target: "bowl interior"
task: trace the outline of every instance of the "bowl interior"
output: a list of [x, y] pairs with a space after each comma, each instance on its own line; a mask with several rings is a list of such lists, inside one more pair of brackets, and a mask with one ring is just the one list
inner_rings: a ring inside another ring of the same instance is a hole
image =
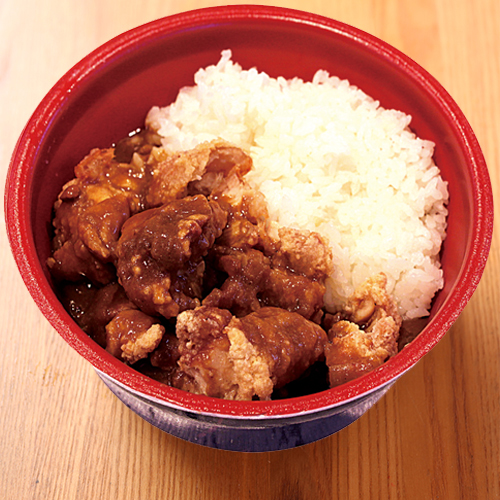
[[[317, 69], [324, 69], [358, 86], [386, 107], [399, 109], [413, 116], [412, 127], [417, 134], [437, 144], [435, 159], [449, 185], [450, 194], [448, 236], [441, 253], [446, 284], [433, 303], [430, 323], [419, 340], [373, 374], [340, 388], [332, 389], [327, 396], [305, 398], [300, 403], [301, 409], [323, 404], [323, 400], [336, 403], [388, 382], [411, 366], [445, 333], [472, 293], [484, 267], [491, 234], [492, 206], [486, 167], [471, 130], [453, 101], [435, 81], [414, 63], [382, 42], [345, 25], [303, 13], [265, 8], [249, 9], [233, 7], [204, 10], [164, 19], [136, 29], [109, 42], [78, 64], [59, 81], [36, 111], [25, 130], [12, 159], [7, 202], [7, 223], [16, 260], [32, 263], [20, 269], [24, 279], [32, 282], [31, 292], [46, 315], [67, 341], [100, 369], [119, 380], [160, 399], [183, 404], [186, 400], [178, 391], [151, 383], [100, 349], [78, 329], [60, 306], [50, 286], [50, 277], [45, 264], [50, 252], [50, 225], [52, 206], [62, 185], [72, 177], [74, 165], [94, 147], [107, 147], [142, 125], [150, 106], [170, 104], [182, 86], [193, 84], [193, 76], [197, 69], [218, 62], [222, 50], [231, 48], [235, 60], [245, 68], [255, 66], [273, 76], [311, 78]], [[286, 412], [286, 402], [271, 402], [255, 412]], [[24, 233], [13, 228], [19, 223], [26, 228]], [[221, 411], [233, 412], [222, 402]], [[471, 276], [470, 283], [464, 284], [465, 276]], [[481, 237], [485, 242], [477, 249]]]

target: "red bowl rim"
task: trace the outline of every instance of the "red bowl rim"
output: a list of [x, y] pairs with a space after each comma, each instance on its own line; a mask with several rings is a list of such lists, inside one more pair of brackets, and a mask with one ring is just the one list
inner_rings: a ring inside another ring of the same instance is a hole
[[[31, 295], [44, 315], [64, 340], [97, 369], [130, 391], [168, 406], [192, 412], [231, 418], [289, 417], [300, 414], [322, 411], [358, 399], [389, 384], [409, 369], [437, 344], [461, 313], [477, 287], [485, 267], [491, 243], [493, 224], [493, 198], [487, 167], [478, 142], [467, 120], [452, 98], [437, 81], [415, 62], [388, 44], [358, 29], [335, 20], [310, 13], [286, 8], [251, 5], [213, 7], [191, 11], [159, 19], [126, 32], [112, 39], [89, 54], [64, 75], [48, 93], [32, 115], [17, 143], [11, 159], [6, 187], [5, 208], [7, 231], [12, 251], [21, 275]], [[79, 329], [57, 299], [37, 258], [30, 223], [28, 180], [31, 173], [31, 165], [37, 154], [37, 145], [43, 137], [45, 128], [50, 124], [70, 93], [85, 81], [89, 74], [140, 44], [159, 35], [208, 23], [218, 23], [249, 18], [307, 25], [316, 29], [335, 33], [399, 67], [432, 98], [434, 102], [454, 125], [462, 147], [467, 153], [475, 184], [473, 188], [478, 202], [475, 207], [472, 243], [468, 251], [470, 258], [461, 270], [458, 282], [442, 306], [440, 313], [433, 318], [419, 336], [396, 356], [374, 371], [347, 384], [308, 396], [274, 401], [227, 401], [189, 393], [164, 385], [141, 374], [119, 361], [97, 345]]]

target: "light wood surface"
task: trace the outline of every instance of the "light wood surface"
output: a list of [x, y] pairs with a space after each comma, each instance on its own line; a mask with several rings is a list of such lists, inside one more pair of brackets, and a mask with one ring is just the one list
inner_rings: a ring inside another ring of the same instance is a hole
[[[304, 447], [275, 453], [243, 454], [213, 450], [187, 443], [158, 431], [131, 412], [104, 387], [89, 364], [64, 343], [40, 313], [21, 282], [3, 227], [0, 236], [2, 267], [0, 281], [0, 499], [63, 500], [244, 499], [500, 499], [500, 416], [499, 241], [496, 233], [484, 277], [468, 306], [446, 337], [418, 365], [399, 380], [386, 396], [358, 421], [334, 436]], [[500, 142], [500, 2], [496, 0], [298, 0], [271, 2], [279, 6], [306, 10], [338, 19], [377, 36], [406, 53], [434, 75], [458, 102], [475, 130], [488, 164], [495, 194], [499, 194]], [[212, 1], [132, 0], [0, 0], [0, 162], [2, 186], [16, 139], [39, 101], [60, 76], [91, 50], [121, 32], [159, 17], [195, 8], [218, 5]]]

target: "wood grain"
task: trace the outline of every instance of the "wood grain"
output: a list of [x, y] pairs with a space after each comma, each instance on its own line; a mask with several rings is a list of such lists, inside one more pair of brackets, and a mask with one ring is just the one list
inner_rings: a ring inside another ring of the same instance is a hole
[[[0, 499], [58, 500], [225, 499], [299, 500], [312, 499], [500, 499], [500, 375], [499, 286], [500, 259], [497, 230], [484, 276], [469, 305], [445, 338], [413, 369], [403, 376], [380, 402], [357, 422], [330, 438], [296, 449], [275, 453], [243, 454], [213, 450], [180, 441], [155, 429], [127, 409], [104, 386], [88, 363], [63, 342], [35, 307], [17, 272], [3, 228], [0, 237], [3, 267], [0, 276]], [[341, 20], [381, 38], [409, 55], [430, 72], [444, 85], [466, 114], [483, 149], [489, 168], [495, 196], [499, 195], [500, 140], [500, 2], [496, 0], [336, 0], [258, 2], [310, 11]], [[58, 78], [83, 56], [115, 35], [161, 16], [218, 4], [210, 1], [133, 0], [39, 1], [31, 0], [0, 0], [0, 166], [3, 180], [15, 142], [34, 108]]]

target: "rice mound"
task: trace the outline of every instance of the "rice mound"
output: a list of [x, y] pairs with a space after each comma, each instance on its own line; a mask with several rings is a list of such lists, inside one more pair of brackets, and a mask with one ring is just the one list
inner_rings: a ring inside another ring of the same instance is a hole
[[231, 50], [225, 50], [217, 64], [198, 70], [194, 78], [195, 85], [181, 89], [175, 101], [167, 107], [152, 107], [145, 123], [159, 132], [164, 148], [172, 150], [190, 149], [202, 142], [220, 137], [249, 151], [255, 166], [246, 179], [265, 194], [271, 219], [280, 225], [319, 232], [329, 240], [334, 256], [334, 273], [327, 279], [326, 306], [332, 310], [340, 307], [362, 281], [383, 270], [388, 278], [388, 290], [395, 298], [404, 319], [428, 316], [432, 297], [443, 285], [443, 274], [439, 260], [439, 252], [446, 233], [448, 190], [433, 159], [434, 143], [418, 138], [409, 128], [411, 117], [400, 111], [386, 109], [359, 89], [323, 70], [317, 71], [311, 83], [298, 79], [273, 78], [255, 68], [244, 70], [231, 59]]

